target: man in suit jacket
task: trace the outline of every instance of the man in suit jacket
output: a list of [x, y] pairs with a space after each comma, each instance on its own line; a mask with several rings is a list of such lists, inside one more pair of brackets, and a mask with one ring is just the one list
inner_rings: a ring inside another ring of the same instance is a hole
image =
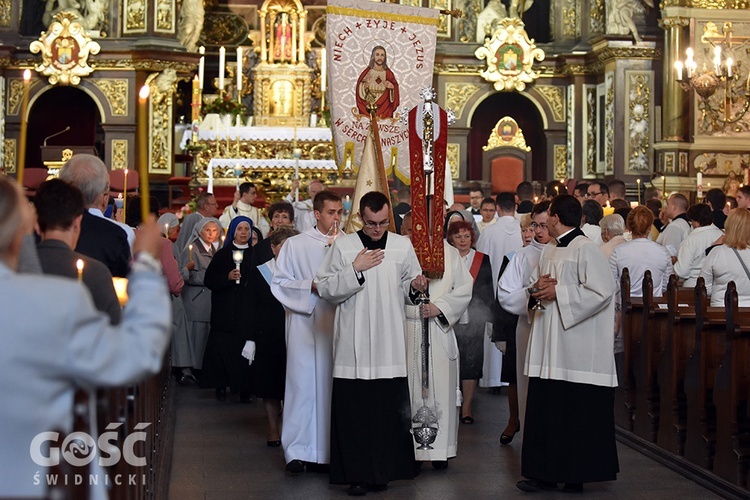
[[63, 276], [76, 279], [77, 275], [76, 261], [80, 259], [85, 265], [81, 274], [82, 281], [90, 290], [96, 309], [109, 315], [111, 324], [119, 324], [121, 317], [121, 308], [113, 285], [111, 273], [103, 263], [72, 250], [76, 245], [81, 229], [81, 220], [85, 211], [81, 193], [77, 188], [59, 179], [53, 179], [43, 183], [38, 189], [34, 202], [37, 212], [37, 218], [42, 240], [36, 247], [44, 274]]
[[103, 211], [106, 206], [109, 195], [109, 176], [107, 168], [101, 160], [93, 155], [80, 154], [74, 156], [63, 165], [59, 177], [79, 189], [83, 196], [84, 205], [89, 210], [84, 212], [81, 224], [81, 232], [75, 250], [105, 264], [114, 276], [123, 277], [127, 275], [131, 253], [130, 246], [128, 242], [128, 234], [124, 228], [111, 220], [104, 218]]
[[[0, 497], [41, 497], [48, 493], [44, 479], [35, 482], [34, 475], [38, 473], [42, 479], [49, 472], [43, 460], [47, 452], [38, 437], [40, 433], [60, 431], [62, 441], [73, 431], [73, 398], [76, 387], [118, 386], [136, 382], [149, 374], [159, 373], [170, 338], [169, 298], [158, 257], [161, 246], [161, 233], [153, 219], [141, 229], [135, 248], [137, 253], [129, 279], [129, 304], [121, 325], [112, 327], [108, 317], [95, 309], [88, 290], [75, 280], [16, 273], [22, 238], [32, 230], [33, 214], [18, 185], [12, 179], [0, 178], [0, 316], [4, 320], [1, 332], [3, 347], [0, 351], [0, 391], [4, 402], [0, 409]], [[98, 487], [96, 498], [106, 493], [105, 477], [97, 477]]]

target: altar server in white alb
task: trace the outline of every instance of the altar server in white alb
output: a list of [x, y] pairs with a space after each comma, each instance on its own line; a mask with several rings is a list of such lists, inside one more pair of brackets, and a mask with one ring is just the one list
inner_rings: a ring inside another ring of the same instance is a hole
[[471, 300], [474, 281], [456, 249], [444, 241], [445, 268], [442, 278], [429, 280], [429, 303], [422, 306], [424, 317], [429, 318], [429, 355], [428, 372], [429, 390], [423, 399], [422, 342], [422, 322], [419, 305], [407, 305], [407, 363], [412, 414], [425, 405], [437, 411], [439, 432], [431, 450], [415, 450], [416, 461], [431, 461], [435, 469], [445, 469], [448, 465], [447, 459], [456, 457], [460, 400], [459, 354], [457, 341], [453, 328], [466, 310]]
[[581, 492], [584, 483], [614, 480], [619, 469], [615, 439], [614, 410], [614, 388], [617, 384], [613, 347], [614, 337], [614, 303], [615, 283], [606, 259], [596, 244], [586, 237], [580, 229], [582, 209], [576, 198], [569, 195], [560, 195], [552, 200], [547, 221], [549, 234], [557, 240], [549, 242], [542, 251], [537, 269], [529, 280], [536, 290], [531, 296], [529, 306], [540, 300], [544, 309], [530, 310], [529, 314], [533, 316], [525, 367], [529, 382], [522, 455], [522, 475], [528, 479], [517, 482], [518, 489], [529, 492], [557, 488], [557, 483], [564, 483], [564, 491]]
[[334, 358], [331, 427], [331, 457], [330, 480], [331, 484], [350, 484], [349, 495], [364, 495], [368, 489], [384, 490], [390, 480], [414, 478], [414, 449], [410, 432], [411, 419], [406, 365], [405, 302], [410, 295], [426, 288], [428, 279], [421, 275], [421, 268], [409, 239], [388, 231], [392, 214], [388, 198], [380, 192], [368, 192], [360, 199], [359, 211], [364, 223], [363, 230], [338, 238], [319, 269], [315, 279], [320, 296], [337, 307], [334, 338]]
[[330, 424], [334, 306], [320, 299], [313, 278], [336, 236], [343, 209], [341, 198], [333, 192], [325, 191], [317, 196], [315, 202], [315, 215], [318, 225], [287, 240], [279, 253], [271, 285], [271, 292], [286, 309], [286, 328], [287, 362], [283, 423], [281, 439], [287, 464], [286, 469], [290, 474], [303, 473], [309, 464], [328, 464], [330, 459]]

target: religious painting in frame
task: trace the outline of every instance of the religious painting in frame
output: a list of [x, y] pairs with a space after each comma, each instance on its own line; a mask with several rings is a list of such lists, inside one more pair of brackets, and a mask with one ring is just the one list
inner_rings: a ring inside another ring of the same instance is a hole
[[686, 152], [679, 152], [679, 173], [682, 174], [687, 174], [688, 172], [688, 153]]
[[675, 174], [675, 152], [665, 152], [664, 157], [664, 172], [668, 174]]

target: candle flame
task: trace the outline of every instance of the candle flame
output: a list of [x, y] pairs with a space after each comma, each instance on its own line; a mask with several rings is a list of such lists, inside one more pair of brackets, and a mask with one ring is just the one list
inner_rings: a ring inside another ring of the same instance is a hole
[[30, 81], [31, 77], [31, 73], [29, 69], [25, 69], [23, 73], [23, 79], [25, 84], [28, 84]]
[[609, 208], [610, 208], [610, 203], [608, 199], [606, 202], [606, 207]]
[[139, 100], [144, 101], [148, 99], [150, 95], [150, 87], [147, 85], [143, 85], [140, 90], [139, 93]]
[[77, 259], [76, 263], [76, 267], [79, 272], [83, 271], [84, 267], [84, 263], [82, 259]]

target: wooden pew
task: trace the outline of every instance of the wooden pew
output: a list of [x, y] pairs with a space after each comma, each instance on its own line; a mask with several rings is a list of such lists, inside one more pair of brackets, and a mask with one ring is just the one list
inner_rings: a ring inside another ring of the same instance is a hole
[[724, 352], [724, 338], [726, 329], [724, 308], [710, 307], [704, 280], [699, 278], [695, 290], [695, 304], [696, 312], [694, 348], [686, 364], [685, 387], [687, 406], [685, 457], [691, 462], [709, 470], [713, 470], [713, 459], [715, 450], [716, 410], [713, 400], [713, 394], [716, 372]]
[[725, 296], [726, 325], [725, 350], [721, 364], [717, 371], [713, 397], [716, 408], [716, 452], [714, 460], [714, 473], [735, 484], [746, 486], [748, 463], [750, 459], [750, 419], [748, 415], [748, 391], [750, 387], [750, 308], [743, 308], [741, 312], [738, 307], [738, 296], [735, 283], [730, 281]]
[[636, 397], [634, 421], [633, 429], [636, 435], [651, 442], [656, 442], [659, 422], [660, 406], [660, 392], [657, 380], [657, 374], [667, 330], [668, 310], [660, 305], [666, 305], [664, 298], [654, 298], [654, 286], [651, 272], [647, 270], [644, 274], [642, 285], [642, 306], [640, 318], [640, 338], [636, 348], [635, 358], [633, 364], [634, 378], [636, 385]]
[[640, 339], [640, 323], [643, 304], [641, 297], [630, 297], [630, 278], [628, 268], [623, 268], [620, 283], [621, 322], [623, 335], [623, 352], [615, 355], [616, 366], [619, 385], [615, 393], [615, 422], [617, 426], [629, 431], [633, 432], [633, 421], [636, 405], [636, 385], [634, 377], [633, 366], [637, 345]]
[[678, 277], [674, 274], [670, 277], [666, 299], [668, 308], [667, 331], [657, 377], [660, 390], [660, 411], [657, 441], [659, 447], [677, 455], [684, 455], [687, 412], [687, 405], [684, 384], [686, 362], [689, 354], [693, 351], [695, 323], [694, 289], [678, 289]]

